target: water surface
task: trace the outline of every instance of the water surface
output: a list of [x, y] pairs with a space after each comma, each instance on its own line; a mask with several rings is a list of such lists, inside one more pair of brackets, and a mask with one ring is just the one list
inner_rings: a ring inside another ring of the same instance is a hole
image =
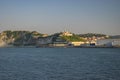
[[118, 48], [0, 48], [0, 80], [120, 80], [120, 49]]

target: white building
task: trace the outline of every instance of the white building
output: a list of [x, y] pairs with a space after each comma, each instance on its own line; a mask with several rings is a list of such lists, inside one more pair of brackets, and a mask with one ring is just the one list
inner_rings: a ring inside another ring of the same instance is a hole
[[115, 46], [120, 46], [120, 39], [117, 39], [113, 41], [112, 45]]
[[85, 43], [80, 41], [79, 41], [77, 42], [71, 42], [67, 43], [70, 44], [74, 46], [80, 46], [80, 45]]
[[97, 40], [96, 45], [101, 46], [120, 46], [120, 39], [103, 39], [101, 40]]
[[73, 34], [67, 31], [65, 32], [61, 32], [63, 33], [59, 36], [73, 36]]

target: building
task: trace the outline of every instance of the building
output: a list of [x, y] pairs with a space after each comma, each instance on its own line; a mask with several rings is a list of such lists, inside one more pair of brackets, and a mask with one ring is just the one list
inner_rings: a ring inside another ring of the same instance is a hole
[[77, 42], [70, 42], [67, 44], [75, 46], [80, 46], [80, 45], [85, 43], [80, 41], [79, 41]]
[[56, 37], [52, 44], [53, 47], [65, 47], [69, 44], [67, 44], [68, 42], [64, 40], [59, 36], [57, 37]]
[[50, 46], [55, 47], [67, 47], [68, 46], [67, 42], [55, 42], [52, 44], [50, 44]]
[[65, 32], [61, 32], [63, 33], [59, 36], [73, 36], [73, 34], [67, 31]]
[[97, 40], [96, 45], [99, 46], [108, 46], [106, 47], [115, 46], [120, 46], [120, 39], [103, 39], [101, 40]]
[[47, 34], [43, 34], [42, 37], [47, 37], [49, 35]]

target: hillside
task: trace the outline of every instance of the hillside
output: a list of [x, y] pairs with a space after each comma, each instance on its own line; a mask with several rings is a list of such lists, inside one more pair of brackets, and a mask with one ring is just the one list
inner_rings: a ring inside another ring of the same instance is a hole
[[97, 37], [106, 37], [108, 36], [104, 34], [92, 33], [89, 33], [85, 34], [79, 34], [80, 37], [94, 37], [92, 36]]
[[29, 32], [31, 31], [2, 31], [4, 32], [0, 33], [0, 46], [3, 46], [10, 45], [10, 44], [18, 46], [23, 45], [34, 45], [35, 43], [35, 38], [36, 40], [39, 36], [40, 37], [44, 35], [35, 31]]
[[70, 42], [80, 41], [84, 41], [82, 42], [86, 41], [81, 37], [77, 36], [79, 35], [74, 35], [72, 36], [61, 36], [62, 39]]
[[55, 33], [53, 36], [52, 34], [53, 38], [53, 42], [59, 41], [63, 41], [64, 43], [64, 41], [69, 42], [82, 41], [84, 42], [85, 40], [81, 37], [75, 34], [70, 33], [66, 32], [68, 33], [66, 35], [65, 32], [60, 32], [62, 33]]
[[120, 35], [113, 35], [115, 36], [110, 36], [111, 39], [120, 39]]
[[10, 46], [37, 46], [35, 45], [39, 43], [36, 42], [39, 42], [39, 38], [41, 38], [41, 42], [42, 41], [45, 43], [47, 43], [47, 39], [48, 41], [50, 36], [52, 39], [51, 38], [52, 42], [51, 40], [52, 43], [57, 43], [72, 42], [82, 42], [93, 41], [98, 39], [102, 39], [109, 38], [107, 35], [101, 34], [92, 34], [94, 33], [81, 34], [77, 35], [79, 34], [69, 33], [71, 32], [66, 32], [54, 33], [54, 34], [49, 36], [45, 34], [42, 34], [38, 32], [34, 31], [13, 31], [7, 30], [9, 31], [4, 31], [1, 33], [0, 34], [0, 47], [8, 46], [12, 45]]

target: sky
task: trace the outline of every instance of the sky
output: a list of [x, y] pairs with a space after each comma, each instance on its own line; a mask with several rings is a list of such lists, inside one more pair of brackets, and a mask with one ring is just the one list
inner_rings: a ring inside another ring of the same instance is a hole
[[1, 32], [5, 30], [20, 30], [37, 31], [41, 33], [53, 34], [53, 33], [65, 31], [70, 31], [70, 32], [79, 34], [86, 33], [100, 33], [110, 35], [120, 35], [120, 0], [0, 0], [0, 32]]

